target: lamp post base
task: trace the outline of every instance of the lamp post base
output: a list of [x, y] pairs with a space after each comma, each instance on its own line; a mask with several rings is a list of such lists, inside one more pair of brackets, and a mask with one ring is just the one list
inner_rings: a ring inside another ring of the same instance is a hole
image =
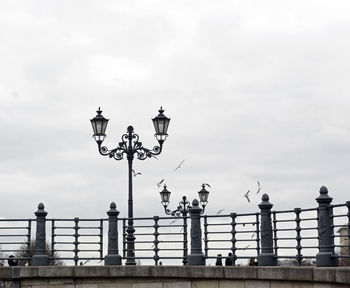
[[258, 266], [277, 266], [277, 259], [275, 254], [273, 253], [263, 253], [258, 256]]
[[205, 257], [203, 253], [193, 254], [192, 252], [189, 256], [188, 254], [187, 263], [187, 265], [192, 266], [205, 266]]
[[321, 252], [316, 255], [316, 263], [317, 267], [337, 267], [339, 263], [338, 258], [334, 257], [337, 255], [330, 253], [332, 252]]
[[49, 264], [49, 257], [46, 255], [34, 255], [32, 258], [32, 266], [48, 266]]
[[105, 258], [104, 262], [106, 266], [122, 265], [122, 259], [120, 255], [106, 255]]

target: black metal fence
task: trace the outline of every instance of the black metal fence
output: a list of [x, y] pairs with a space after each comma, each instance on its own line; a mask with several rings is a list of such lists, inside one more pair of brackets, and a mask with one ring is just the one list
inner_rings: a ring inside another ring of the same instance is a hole
[[[226, 215], [203, 215], [199, 217], [200, 224], [197, 228], [192, 215], [186, 218], [192, 220], [189, 224], [181, 217], [153, 217], [133, 218], [135, 231], [135, 258], [137, 264], [148, 265], [191, 265], [189, 258], [194, 250], [202, 252], [205, 265], [214, 265], [219, 253], [225, 258], [231, 252], [234, 265], [246, 265], [251, 258], [257, 259], [259, 265], [309, 265], [326, 266], [349, 265], [350, 259], [350, 200], [343, 204], [331, 205], [332, 198], [328, 197], [328, 192], [322, 187], [318, 199], [318, 207], [307, 209], [296, 208], [284, 211], [273, 211], [265, 193], [257, 213], [233, 213]], [[102, 265], [106, 255], [114, 254], [119, 255], [124, 262], [127, 258], [127, 218], [117, 218], [116, 235], [113, 239], [109, 224], [110, 218], [90, 219], [75, 218], [71, 219], [56, 219], [44, 218], [44, 228], [37, 225], [39, 220], [35, 219], [0, 219], [0, 259], [6, 266], [8, 260], [18, 262], [19, 265], [88, 265]], [[44, 207], [39, 205], [39, 211], [44, 212]], [[113, 249], [107, 244], [113, 241]], [[44, 257], [49, 262], [40, 262]], [[46, 255], [42, 248], [44, 243]], [[199, 236], [201, 241], [195, 241]]]

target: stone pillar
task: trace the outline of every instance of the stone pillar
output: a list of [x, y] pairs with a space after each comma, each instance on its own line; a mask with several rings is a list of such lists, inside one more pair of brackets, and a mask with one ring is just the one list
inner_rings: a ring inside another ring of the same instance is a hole
[[108, 230], [108, 253], [105, 257], [105, 265], [111, 266], [112, 265], [122, 265], [122, 261], [121, 257], [118, 253], [118, 218], [119, 212], [116, 208], [116, 205], [113, 201], [110, 205], [110, 210], [106, 212], [109, 217], [108, 222], [109, 225]]
[[319, 203], [318, 212], [318, 232], [319, 252], [316, 256], [316, 262], [318, 267], [333, 267], [338, 266], [338, 259], [334, 253], [334, 241], [333, 234], [334, 236], [333, 214], [333, 210], [331, 206], [332, 198], [328, 194], [328, 189], [323, 185], [320, 189], [320, 196], [315, 200]]
[[271, 209], [273, 205], [269, 201], [269, 197], [267, 194], [263, 194], [262, 198], [262, 202], [258, 205], [261, 211], [261, 253], [258, 257], [258, 266], [277, 266], [277, 257], [273, 251], [273, 239], [271, 215]]
[[36, 222], [37, 223], [36, 230], [35, 252], [32, 258], [32, 265], [35, 266], [48, 266], [49, 262], [49, 257], [46, 253], [46, 219], [47, 213], [44, 209], [44, 207], [43, 203], [38, 204], [38, 209], [35, 213], [36, 217], [37, 217]]
[[202, 210], [199, 206], [199, 203], [197, 199], [194, 199], [192, 203], [192, 207], [189, 209], [190, 213], [191, 221], [191, 229], [190, 233], [191, 237], [191, 253], [192, 254], [188, 255], [188, 260], [187, 264], [190, 266], [205, 266], [205, 257], [203, 253], [202, 252], [202, 235], [200, 217]]

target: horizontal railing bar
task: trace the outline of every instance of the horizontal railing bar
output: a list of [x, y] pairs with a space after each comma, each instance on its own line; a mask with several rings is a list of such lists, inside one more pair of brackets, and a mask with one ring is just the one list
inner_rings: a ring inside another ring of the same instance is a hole
[[295, 231], [295, 228], [280, 228], [276, 229], [273, 229], [273, 231], [278, 231], [276, 232], [283, 231]]
[[0, 242], [0, 245], [13, 244], [28, 244], [28, 242], [17, 242], [11, 241], [13, 242]]
[[280, 220], [278, 219], [273, 221], [276, 222], [278, 224], [279, 223], [294, 222], [296, 221], [293, 219], [282, 219]]
[[9, 234], [11, 235], [0, 235], [0, 237], [27, 237], [27, 234], [15, 235]]
[[35, 221], [36, 223], [36, 219], [29, 219], [31, 218], [27, 219], [23, 219], [17, 218], [18, 219], [14, 218], [16, 219], [0, 219], [0, 222], [15, 222], [24, 221], [22, 222], [27, 221], [25, 222], [31, 221]]
[[9, 226], [5, 226], [7, 227], [0, 227], [0, 229], [7, 229], [5, 230], [10, 229], [19, 229], [17, 230], [24, 229], [28, 229], [28, 225], [27, 227], [11, 226], [13, 227]]
[[[108, 218], [97, 218], [93, 219], [87, 218], [79, 218], [78, 222], [97, 221], [104, 221], [108, 222]], [[69, 222], [75, 222], [75, 219], [73, 218], [63, 219], [65, 218], [46, 218], [47, 221], [55, 221], [66, 222], [64, 221]], [[35, 218], [34, 220], [36, 220]]]
[[334, 204], [330, 205], [332, 208], [344, 207], [348, 206], [345, 204]]
[[299, 220], [304, 221], [315, 221], [319, 219], [315, 218], [302, 218]]

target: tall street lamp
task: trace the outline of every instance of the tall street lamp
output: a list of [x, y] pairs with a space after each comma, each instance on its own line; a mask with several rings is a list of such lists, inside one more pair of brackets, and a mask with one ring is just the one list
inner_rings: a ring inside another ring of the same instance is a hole
[[[190, 203], [185, 195], [182, 197], [182, 201], [180, 201], [178, 207], [172, 211], [166, 207], [169, 205], [171, 192], [167, 190], [167, 186], [165, 184], [163, 190], [160, 192], [161, 202], [164, 208], [166, 214], [169, 215], [178, 217], [183, 216], [183, 232], [184, 237], [183, 242], [184, 242], [183, 257], [183, 264], [186, 265], [187, 261], [188, 252], [187, 237], [187, 216], [191, 208]], [[208, 202], [209, 191], [205, 190], [205, 184], [202, 184], [202, 189], [198, 193], [201, 205], [202, 205], [202, 210], [201, 214], [203, 214], [206, 206]]]
[[106, 136], [105, 132], [109, 119], [103, 118], [101, 109], [99, 108], [95, 117], [90, 120], [92, 125], [93, 131], [94, 132], [93, 136], [97, 142], [99, 153], [104, 156], [108, 156], [117, 160], [122, 160], [125, 154], [128, 161], [128, 177], [129, 181], [128, 198], [128, 223], [126, 241], [127, 239], [127, 256], [126, 265], [136, 265], [135, 258], [134, 244], [135, 238], [134, 234], [135, 230], [133, 226], [133, 198], [132, 175], [132, 163], [135, 155], [140, 161], [158, 155], [162, 152], [162, 147], [165, 140], [168, 135], [167, 130], [169, 125], [170, 119], [163, 114], [164, 111], [161, 106], [158, 116], [152, 119], [156, 133], [155, 134], [156, 139], [158, 140], [159, 146], [156, 146], [152, 149], [148, 149], [142, 146], [142, 142], [139, 142], [139, 136], [134, 133], [134, 129], [132, 126], [128, 126], [126, 134], [122, 135], [122, 142], [118, 142], [118, 147], [110, 150], [102, 144]]

